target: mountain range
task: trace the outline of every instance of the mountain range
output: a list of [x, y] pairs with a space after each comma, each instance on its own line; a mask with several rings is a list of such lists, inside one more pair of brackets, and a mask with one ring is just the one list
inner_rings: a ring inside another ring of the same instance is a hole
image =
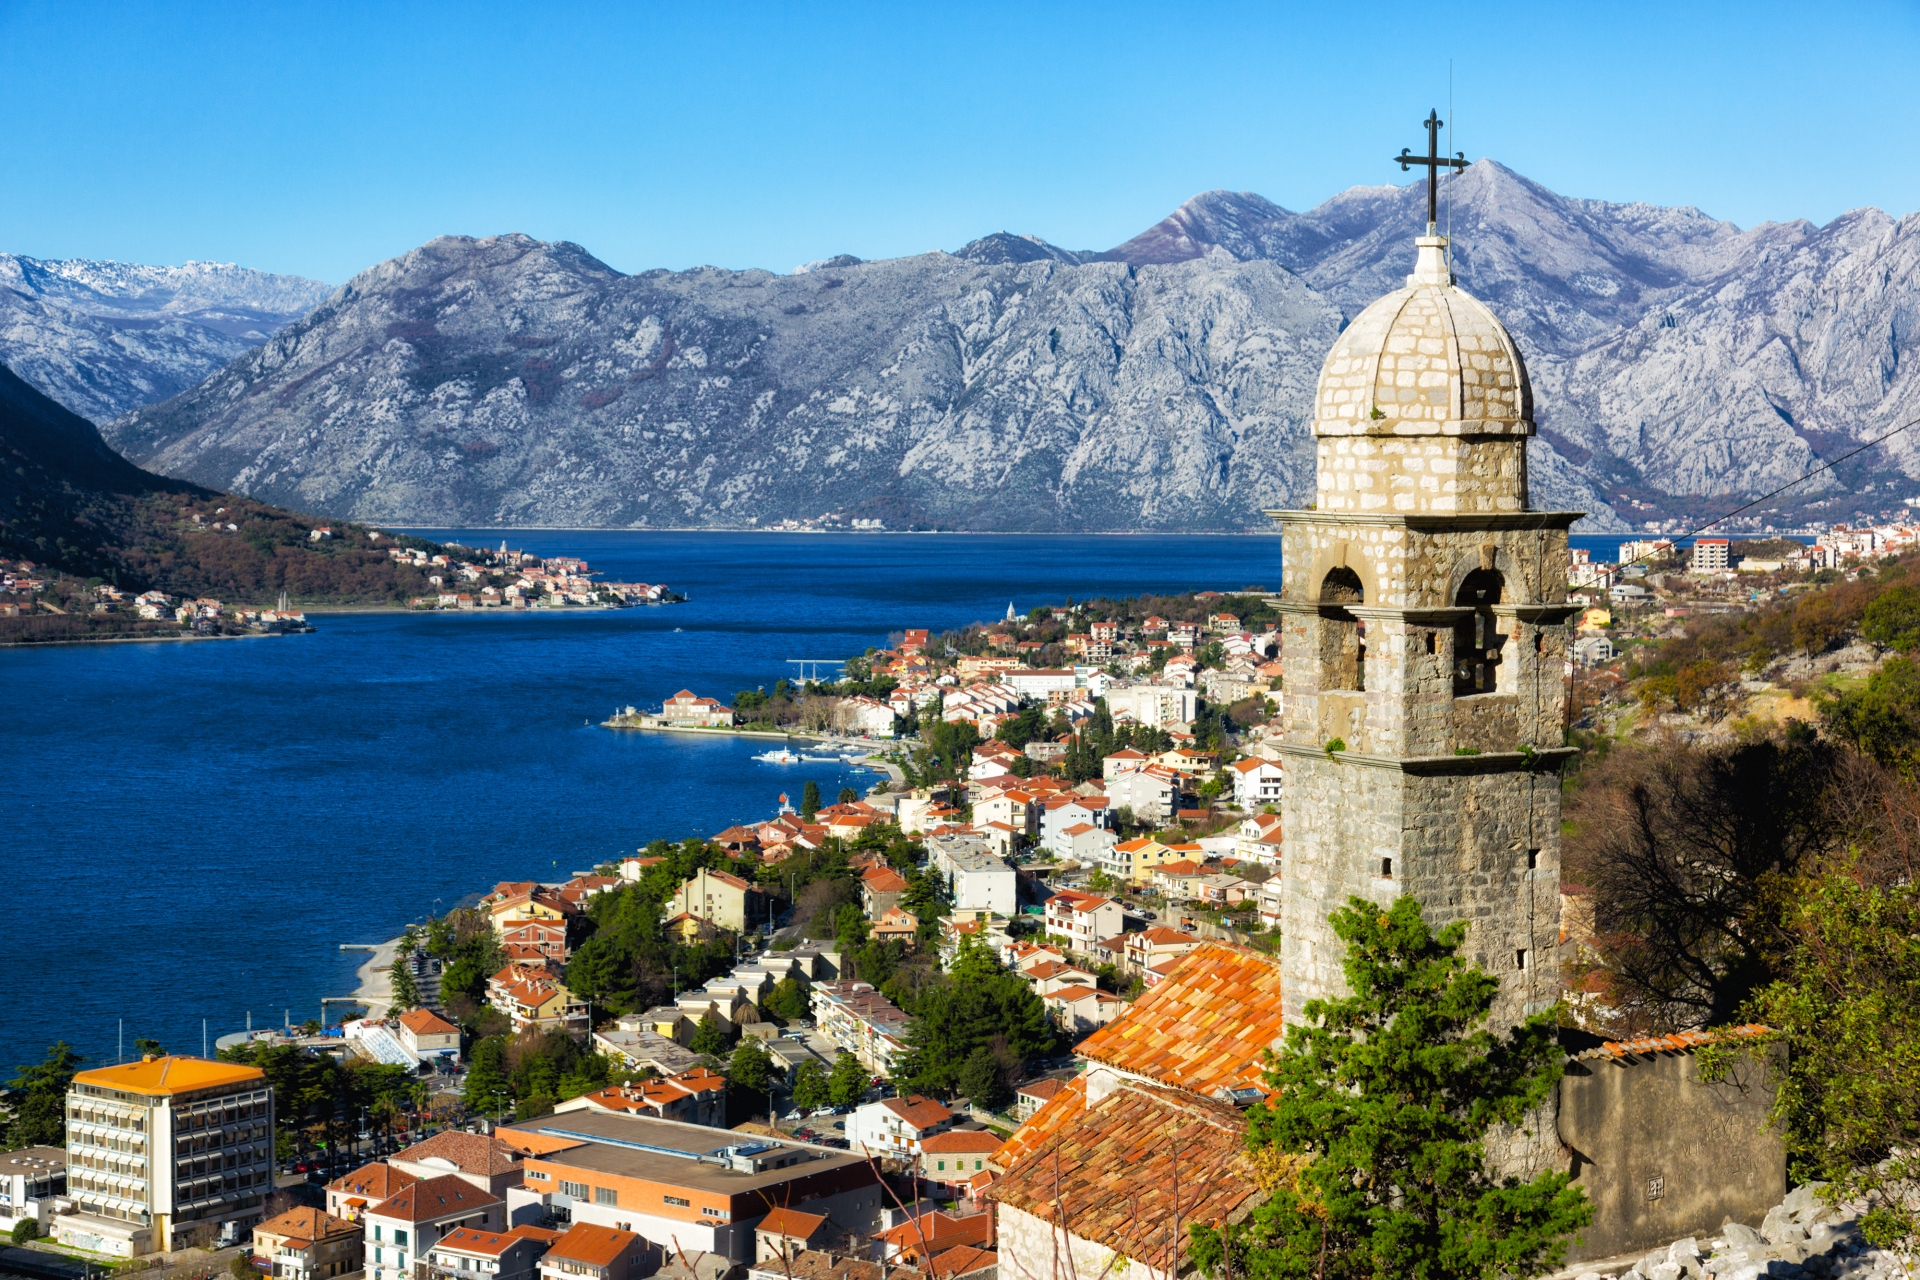
[[309, 311], [332, 291], [332, 286], [298, 277], [263, 273], [229, 264], [193, 262], [173, 268], [84, 260], [43, 260], [0, 252], [0, 361], [71, 411], [98, 422], [183, 392]]
[[[1299, 214], [1250, 193], [1206, 192], [1126, 243], [1104, 252], [1067, 250], [1035, 237], [996, 233], [955, 250], [869, 263], [843, 254], [787, 274], [702, 268], [621, 275], [577, 245], [518, 236], [444, 237], [359, 274], [303, 317], [185, 393], [107, 422], [105, 439], [142, 466], [293, 507], [363, 520], [441, 525], [750, 526], [830, 512], [902, 526], [1016, 530], [1238, 529], [1263, 527], [1262, 508], [1310, 500], [1314, 459], [1307, 428], [1318, 365], [1342, 325], [1405, 277], [1424, 218], [1422, 186], [1357, 187]], [[1530, 366], [1541, 433], [1529, 451], [1535, 506], [1590, 511], [1589, 529], [1714, 515], [1920, 413], [1908, 368], [1915, 338], [1916, 220], [1865, 209], [1818, 228], [1804, 221], [1742, 229], [1696, 210], [1567, 198], [1485, 159], [1450, 182], [1444, 218], [1459, 279], [1509, 323]], [[1902, 435], [1776, 502], [1774, 519], [1843, 518], [1894, 505], [1920, 467], [1912, 440]]]

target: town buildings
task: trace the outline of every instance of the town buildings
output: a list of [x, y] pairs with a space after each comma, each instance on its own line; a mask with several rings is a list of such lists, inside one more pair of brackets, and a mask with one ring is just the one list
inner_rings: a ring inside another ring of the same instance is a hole
[[702, 867], [681, 888], [672, 909], [720, 928], [741, 932], [766, 924], [769, 908], [765, 896], [757, 887], [731, 874]]
[[67, 1094], [67, 1194], [77, 1209], [56, 1219], [54, 1238], [75, 1248], [122, 1257], [210, 1244], [230, 1221], [246, 1228], [257, 1222], [273, 1178], [274, 1102], [263, 1072], [251, 1066], [182, 1056], [164, 1056], [76, 1073]]
[[54, 1214], [54, 1201], [66, 1193], [66, 1152], [58, 1147], [33, 1146], [0, 1153], [0, 1235], [7, 1235], [22, 1222], [33, 1220], [44, 1234]]
[[891, 1097], [856, 1107], [846, 1122], [846, 1137], [853, 1151], [913, 1159], [920, 1154], [923, 1142], [932, 1135], [944, 1133], [953, 1128], [956, 1116], [940, 1102], [917, 1095], [907, 1097]]
[[457, 1228], [443, 1235], [428, 1251], [428, 1280], [532, 1280], [538, 1273], [539, 1262], [553, 1243], [561, 1238], [561, 1232], [529, 1225], [519, 1225], [502, 1232], [471, 1228]]
[[581, 1111], [522, 1122], [506, 1127], [529, 1150], [524, 1185], [509, 1192], [509, 1202], [519, 1211], [547, 1212], [579, 1225], [634, 1232], [646, 1241], [644, 1266], [657, 1267], [670, 1252], [711, 1253], [738, 1263], [752, 1260], [756, 1251], [755, 1226], [773, 1209], [784, 1207], [825, 1215], [842, 1231], [870, 1234], [878, 1228], [884, 1194], [869, 1163], [861, 1155], [642, 1117]]
[[538, 1271], [542, 1280], [634, 1280], [646, 1273], [652, 1251], [642, 1237], [630, 1230], [577, 1222], [549, 1246], [538, 1262]]
[[732, 727], [735, 722], [735, 712], [714, 698], [698, 696], [684, 689], [664, 701], [659, 719], [670, 725], [682, 727]]
[[313, 1207], [297, 1207], [253, 1227], [252, 1252], [257, 1264], [278, 1280], [322, 1280], [362, 1270], [363, 1234], [359, 1224]]
[[810, 995], [811, 1008], [819, 1033], [839, 1049], [851, 1053], [869, 1070], [878, 1075], [890, 1075], [897, 1059], [905, 1050], [905, 1035], [911, 1019], [866, 982], [847, 980], [814, 983]]
[[405, 1185], [387, 1200], [367, 1208], [362, 1215], [365, 1280], [415, 1280], [417, 1268], [445, 1234], [462, 1227], [494, 1232], [506, 1230], [506, 1209], [501, 1199], [457, 1175], [445, 1174]]

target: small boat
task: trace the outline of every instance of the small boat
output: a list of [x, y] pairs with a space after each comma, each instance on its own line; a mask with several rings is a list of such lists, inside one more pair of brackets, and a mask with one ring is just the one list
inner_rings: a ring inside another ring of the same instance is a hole
[[752, 758], [758, 761], [776, 764], [790, 764], [802, 762], [802, 757], [785, 748], [781, 748], [757, 755]]

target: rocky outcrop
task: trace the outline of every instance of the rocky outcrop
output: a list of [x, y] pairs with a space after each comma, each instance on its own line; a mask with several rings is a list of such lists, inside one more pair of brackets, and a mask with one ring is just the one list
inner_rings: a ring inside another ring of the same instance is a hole
[[273, 275], [225, 264], [191, 262], [179, 267], [153, 267], [82, 260], [47, 261], [0, 253], [0, 362], [71, 411], [98, 422], [182, 392], [308, 311], [331, 291], [330, 286], [297, 277]]
[[[1314, 471], [1306, 427], [1318, 363], [1346, 318], [1405, 280], [1425, 193], [1420, 186], [1356, 188], [1301, 214], [1247, 193], [1206, 192], [1126, 244], [1096, 255], [1001, 231], [951, 252], [870, 263], [842, 254], [787, 275], [711, 268], [621, 276], [575, 245], [449, 236], [361, 274], [306, 318], [181, 396], [110, 422], [106, 438], [145, 466], [282, 503], [359, 519], [440, 524], [750, 525], [833, 512], [905, 526], [1048, 530], [1260, 528], [1262, 507], [1307, 499]], [[1694, 210], [1563, 198], [1488, 160], [1450, 181], [1443, 215], [1460, 281], [1502, 316], [1529, 363], [1541, 432], [1528, 453], [1534, 506], [1593, 512], [1583, 531], [1721, 513], [1920, 411], [1911, 377], [1918, 222], [1864, 211], [1818, 229], [1804, 222], [1741, 229]], [[1905, 435], [1793, 493], [1773, 514], [1845, 517], [1894, 507], [1920, 469], [1919, 444]]]

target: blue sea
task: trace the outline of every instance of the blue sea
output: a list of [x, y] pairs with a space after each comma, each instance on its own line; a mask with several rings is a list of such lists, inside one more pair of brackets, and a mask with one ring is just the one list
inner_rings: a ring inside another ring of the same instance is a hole
[[[661, 582], [691, 597], [687, 604], [611, 611], [440, 614], [314, 613], [315, 634], [229, 641], [100, 644], [0, 650], [0, 761], [9, 787], [0, 811], [0, 850], [10, 868], [13, 995], [0, 1005], [0, 1068], [36, 1060], [52, 1040], [68, 1039], [93, 1063], [113, 1061], [120, 1029], [184, 1052], [238, 1028], [320, 1016], [320, 998], [349, 994], [361, 955], [339, 944], [379, 942], [506, 879], [562, 877], [658, 839], [704, 834], [769, 815], [811, 777], [826, 794], [877, 780], [836, 765], [773, 766], [752, 760], [767, 742], [609, 731], [596, 725], [618, 706], [656, 704], [682, 687], [724, 698], [793, 674], [787, 659], [843, 659], [910, 627], [945, 629], [1085, 596], [1280, 586], [1277, 536], [815, 535], [542, 531], [505, 535], [510, 545], [540, 554], [578, 554], [611, 580]], [[421, 531], [429, 536], [498, 546], [499, 531]], [[1619, 537], [1575, 539], [1610, 559]]]

